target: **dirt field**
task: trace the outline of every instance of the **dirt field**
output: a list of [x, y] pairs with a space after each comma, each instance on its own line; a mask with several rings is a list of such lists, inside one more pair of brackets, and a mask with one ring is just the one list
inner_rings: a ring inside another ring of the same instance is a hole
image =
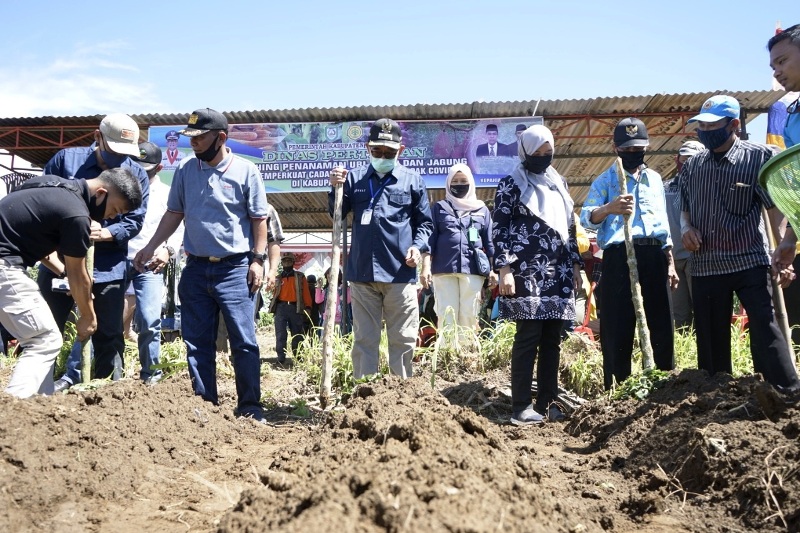
[[[93, 391], [20, 401], [0, 393], [0, 531], [26, 532], [257, 531], [455, 531], [614, 532], [800, 531], [800, 405], [787, 405], [757, 378], [710, 380], [698, 371], [684, 371], [644, 402], [589, 403], [565, 423], [518, 429], [505, 423], [509, 416], [508, 371], [462, 378], [455, 384], [439, 380], [435, 391], [425, 375], [402, 383], [389, 377], [361, 386], [340, 411], [298, 416], [288, 402], [306, 393], [289, 372], [273, 368], [263, 376], [264, 389], [274, 398], [267, 426], [233, 418], [234, 386], [232, 377], [221, 378], [219, 408], [193, 397], [185, 374], [150, 388], [130, 379]], [[3, 385], [10, 372], [0, 370]]]

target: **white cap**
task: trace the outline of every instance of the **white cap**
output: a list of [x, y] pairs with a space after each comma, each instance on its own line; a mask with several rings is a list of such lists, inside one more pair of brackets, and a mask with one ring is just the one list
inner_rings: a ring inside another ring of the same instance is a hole
[[125, 114], [117, 113], [108, 115], [101, 121], [99, 129], [109, 149], [115, 153], [138, 157], [140, 153], [138, 144], [139, 140], [139, 128], [135, 121], [129, 116]]

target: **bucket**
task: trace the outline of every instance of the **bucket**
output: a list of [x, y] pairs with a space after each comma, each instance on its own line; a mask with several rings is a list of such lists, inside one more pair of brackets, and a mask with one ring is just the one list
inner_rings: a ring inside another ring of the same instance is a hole
[[763, 165], [759, 172], [759, 182], [769, 193], [776, 206], [788, 219], [793, 228], [800, 228], [800, 145], [796, 145], [773, 157]]

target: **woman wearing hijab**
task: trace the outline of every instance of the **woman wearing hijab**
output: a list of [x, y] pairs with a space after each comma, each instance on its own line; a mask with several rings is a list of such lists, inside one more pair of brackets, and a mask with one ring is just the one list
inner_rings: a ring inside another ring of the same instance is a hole
[[[576, 241], [573, 205], [565, 180], [552, 166], [554, 139], [549, 129], [541, 125], [534, 125], [523, 131], [518, 147], [519, 165], [498, 183], [495, 201], [493, 239], [495, 250], [495, 267], [499, 272], [499, 318], [516, 321], [516, 332], [511, 355], [511, 371], [513, 412], [511, 423], [519, 425], [535, 424], [548, 420], [563, 420], [566, 416], [555, 402], [558, 394], [558, 374], [561, 332], [565, 320], [575, 320], [573, 289], [580, 286], [579, 270], [581, 262]], [[532, 372], [538, 354], [536, 405], [532, 405]]]
[[[490, 212], [483, 201], [477, 199], [474, 179], [470, 168], [464, 164], [455, 164], [449, 170], [445, 184], [445, 199], [434, 204], [431, 210], [434, 228], [429, 240], [430, 252], [423, 259], [421, 281], [424, 287], [433, 286], [440, 341], [445, 329], [456, 324], [461, 332], [476, 330], [480, 305], [480, 293], [487, 275], [481, 275], [477, 264], [476, 249], [481, 249], [488, 257], [490, 266], [494, 251], [490, 233], [492, 224]], [[488, 272], [490, 287], [497, 283], [495, 272]], [[459, 335], [455, 336], [457, 344]]]

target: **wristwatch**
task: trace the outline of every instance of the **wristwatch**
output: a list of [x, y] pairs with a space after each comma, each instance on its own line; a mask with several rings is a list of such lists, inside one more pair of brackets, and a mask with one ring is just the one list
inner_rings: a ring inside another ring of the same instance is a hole
[[251, 257], [252, 259], [261, 261], [261, 263], [265, 263], [268, 257], [267, 252], [262, 252], [260, 253], [253, 250], [251, 252]]

